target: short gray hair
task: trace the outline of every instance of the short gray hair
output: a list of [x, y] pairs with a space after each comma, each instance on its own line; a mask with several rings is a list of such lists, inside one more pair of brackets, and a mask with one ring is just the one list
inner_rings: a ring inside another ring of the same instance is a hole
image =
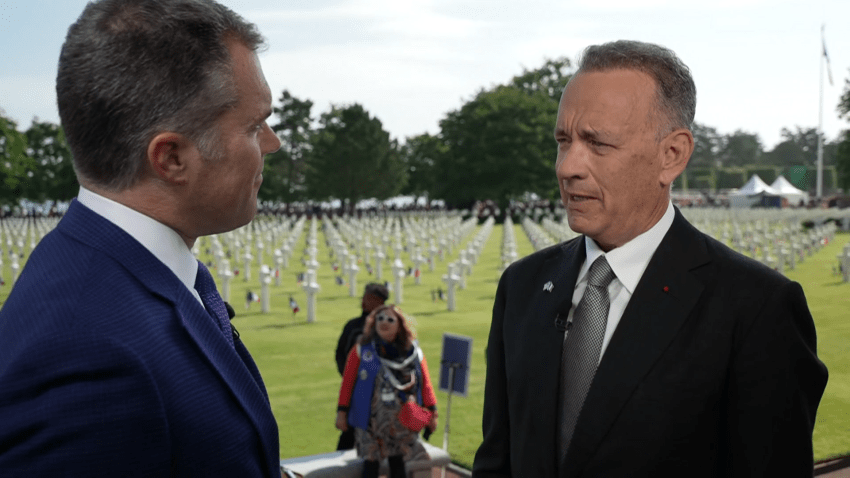
[[689, 69], [672, 50], [655, 44], [628, 40], [621, 40], [600, 45], [593, 45], [586, 48], [580, 58], [576, 75], [582, 72], [604, 71], [615, 69], [625, 69], [638, 71], [648, 75], [655, 81], [657, 94], [657, 107], [659, 115], [659, 129], [657, 135], [659, 140], [674, 129], [681, 128], [691, 129], [695, 114], [696, 102], [696, 88]]
[[59, 112], [78, 177], [108, 190], [121, 191], [131, 186], [138, 180], [145, 164], [148, 144], [159, 132], [172, 131], [184, 135], [194, 142], [204, 156], [210, 158], [218, 156], [215, 121], [238, 101], [228, 45], [234, 39], [256, 52], [265, 42], [255, 26], [227, 8], [211, 0], [100, 0], [88, 4], [77, 21], [70, 27], [60, 55], [56, 87]]

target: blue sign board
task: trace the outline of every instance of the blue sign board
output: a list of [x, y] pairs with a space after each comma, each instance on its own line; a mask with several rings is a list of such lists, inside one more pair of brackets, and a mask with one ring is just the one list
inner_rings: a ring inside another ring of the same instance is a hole
[[[440, 371], [439, 390], [448, 393], [459, 395], [466, 397], [468, 393], [468, 387], [470, 364], [472, 352], [472, 346], [473, 338], [445, 333], [443, 337], [442, 359], [441, 357]], [[451, 379], [451, 387], [448, 385]]]

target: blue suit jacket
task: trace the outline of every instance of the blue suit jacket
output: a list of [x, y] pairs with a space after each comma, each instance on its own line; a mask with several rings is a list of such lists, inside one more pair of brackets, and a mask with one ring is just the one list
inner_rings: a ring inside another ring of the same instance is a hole
[[280, 476], [278, 432], [262, 379], [248, 352], [238, 339], [232, 349], [214, 320], [171, 271], [128, 234], [74, 200], [58, 227], [44, 238], [32, 254], [0, 314], [0, 476]]

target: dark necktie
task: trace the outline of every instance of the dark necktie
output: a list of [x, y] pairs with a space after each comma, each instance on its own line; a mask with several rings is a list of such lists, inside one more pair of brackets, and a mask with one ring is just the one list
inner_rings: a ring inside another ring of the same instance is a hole
[[601, 347], [606, 329], [610, 301], [607, 288], [615, 276], [603, 254], [593, 262], [588, 273], [588, 284], [581, 299], [574, 312], [573, 319], [567, 326], [562, 347], [560, 399], [561, 415], [558, 446], [559, 454], [559, 463], [562, 463], [572, 438], [573, 433], [587, 393], [593, 380], [599, 360]]
[[228, 312], [224, 302], [217, 291], [215, 283], [207, 267], [198, 260], [198, 270], [196, 278], [195, 287], [198, 292], [201, 299], [208, 312], [216, 322], [230, 345], [234, 347], [233, 334], [229, 319]]

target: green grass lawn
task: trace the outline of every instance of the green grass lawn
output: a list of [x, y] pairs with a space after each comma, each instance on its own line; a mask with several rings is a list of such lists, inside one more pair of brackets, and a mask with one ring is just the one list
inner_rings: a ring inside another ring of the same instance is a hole
[[[260, 293], [256, 264], [250, 282], [235, 277], [231, 284], [231, 302], [238, 314], [233, 321], [260, 368], [270, 395], [272, 407], [280, 428], [280, 450], [282, 458], [327, 452], [335, 449], [338, 433], [334, 424], [340, 381], [334, 361], [334, 352], [339, 334], [346, 321], [359, 314], [360, 292], [370, 277], [362, 266], [358, 279], [358, 295], [350, 298], [347, 286], [336, 285], [321, 231], [319, 235], [319, 279], [322, 289], [317, 300], [317, 322], [306, 324], [306, 297], [295, 279], [296, 273], [304, 271], [300, 259], [309, 227], [308, 223], [287, 269], [282, 272], [282, 286], [272, 286], [272, 313], [260, 314], [260, 304], [254, 302], [247, 311], [244, 298], [248, 290]], [[411, 276], [405, 280], [403, 310], [414, 318], [421, 345], [431, 365], [432, 381], [438, 381], [442, 336], [445, 332], [473, 337], [473, 355], [468, 397], [452, 397], [450, 452], [454, 461], [469, 468], [481, 439], [481, 422], [485, 369], [484, 353], [489, 329], [492, 305], [499, 275], [502, 226], [496, 225], [464, 289], [457, 291], [457, 311], [447, 312], [445, 302], [432, 301], [432, 290], [446, 286], [440, 281], [449, 261], [456, 259], [458, 250], [437, 265], [433, 273], [424, 268], [419, 286]], [[850, 238], [849, 234], [841, 234], [829, 245], [786, 274], [803, 285], [818, 331], [818, 354], [829, 368], [830, 378], [818, 415], [814, 435], [815, 459], [850, 453], [850, 344], [850, 286], [832, 272], [836, 255]], [[429, 442], [442, 447], [446, 412], [446, 394], [437, 392], [441, 424]], [[520, 226], [515, 225], [519, 257], [532, 253], [533, 249]], [[8, 284], [0, 288], [0, 302], [9, 294], [9, 261], [4, 256], [3, 275]], [[296, 299], [302, 310], [293, 316], [288, 305], [290, 295]], [[462, 243], [473, 238], [478, 229]], [[402, 257], [409, 266], [409, 257]]]

